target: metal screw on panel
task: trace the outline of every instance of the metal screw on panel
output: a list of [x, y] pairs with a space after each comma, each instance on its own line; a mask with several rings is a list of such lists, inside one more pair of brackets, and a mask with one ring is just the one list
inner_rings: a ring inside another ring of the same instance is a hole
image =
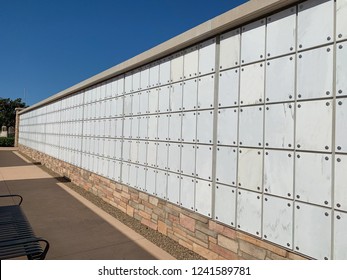
[[[266, 146], [269, 146], [269, 143], [266, 143]], [[266, 154], [267, 154], [267, 153], [266, 152]]]
[[339, 49], [342, 49], [344, 47], [341, 45], [339, 45]]
[[325, 212], [325, 216], [329, 216], [328, 212]]
[[268, 201], [267, 197], [266, 199], [265, 197], [265, 201]]
[[258, 151], [258, 155], [262, 154], [260, 153], [262, 152]]
[[330, 91], [326, 91], [326, 95], [330, 95]]
[[300, 247], [296, 246], [296, 250], [299, 250], [299, 248]]
[[292, 205], [289, 203], [286, 205], [289, 207]]
[[337, 158], [337, 162], [341, 162], [341, 159], [339, 158]]
[[231, 225], [233, 225], [233, 222], [231, 222]]
[[269, 56], [270, 56], [270, 53], [266, 54]]
[[291, 157], [291, 154], [288, 154], [288, 157]]
[[325, 149], [328, 150], [329, 148], [329, 146], [325, 146]]
[[338, 105], [342, 105], [343, 103], [344, 102], [340, 101], [339, 100]]
[[328, 102], [326, 102], [326, 106], [330, 106], [330, 103]]
[[336, 205], [339, 209], [341, 207], [340, 203], [337, 203]]
[[342, 38], [342, 34], [340, 34], [339, 33], [338, 38]]
[[298, 94], [298, 98], [301, 98], [303, 96], [300, 94]]
[[269, 107], [266, 107], [266, 110], [269, 110]]
[[264, 153], [267, 155], [268, 155], [268, 152]]
[[[266, 193], [268, 190], [266, 187], [265, 189]], [[265, 200], [267, 201], [267, 197]]]
[[290, 51], [294, 50], [293, 49], [293, 47], [290, 47]]
[[[300, 199], [300, 195], [296, 195], [297, 198]], [[298, 209], [299, 209], [299, 208], [298, 207]]]
[[287, 246], [290, 247], [290, 243], [287, 243]]
[[[240, 145], [242, 145], [242, 142], [240, 142]], [[240, 152], [241, 154], [241, 151]]]
[[260, 199], [260, 196], [257, 196], [257, 199]]
[[291, 195], [290, 193], [287, 194], [289, 198]]
[[256, 234], [259, 235], [259, 232], [257, 230]]
[[264, 235], [264, 238], [267, 238], [267, 235]]
[[299, 103], [298, 108], [301, 108], [301, 105]]
[[240, 225], [238, 225], [238, 228], [240, 228]]
[[266, 98], [266, 101], [269, 101], [269, 98]]
[[[299, 144], [297, 144], [297, 147], [300, 148], [302, 146]], [[300, 158], [300, 155], [299, 155], [296, 157]]]
[[336, 217], [337, 219], [341, 219], [341, 218], [338, 214]]
[[324, 201], [324, 204], [327, 205], [328, 205], [328, 201]]
[[289, 95], [289, 99], [292, 99], [292, 95]]
[[340, 150], [341, 150], [341, 146], [337, 146], [337, 149]]
[[327, 156], [326, 155], [325, 160], [329, 160], [329, 157]]
[[289, 108], [292, 108], [292, 105], [289, 105]]
[[267, 62], [267, 65], [270, 65], [270, 62]]
[[290, 60], [293, 60], [293, 57], [290, 57]]

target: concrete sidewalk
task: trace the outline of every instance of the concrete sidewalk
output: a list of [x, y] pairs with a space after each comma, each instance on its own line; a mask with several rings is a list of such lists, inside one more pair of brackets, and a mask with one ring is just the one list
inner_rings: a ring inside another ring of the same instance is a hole
[[37, 166], [27, 161], [17, 153], [15, 149], [7, 148], [0, 148], [0, 194], [19, 194], [23, 196], [22, 206], [37, 236], [41, 236], [49, 241], [51, 246], [46, 259], [87, 259], [96, 260], [113, 259], [138, 260], [151, 259], [174, 259], [172, 256], [126, 226], [60, 182], [58, 178], [54, 178]]

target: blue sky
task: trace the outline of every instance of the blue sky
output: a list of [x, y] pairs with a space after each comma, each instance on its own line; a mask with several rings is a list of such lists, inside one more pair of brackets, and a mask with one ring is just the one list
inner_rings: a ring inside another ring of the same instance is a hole
[[201, 23], [225, 12], [247, 1], [243, 0], [177, 0], [173, 1], [165, 0], [138, 0], [132, 1], [104, 0], [0, 0], [0, 98], [22, 98], [27, 104], [32, 105], [46, 98], [155, 46]]

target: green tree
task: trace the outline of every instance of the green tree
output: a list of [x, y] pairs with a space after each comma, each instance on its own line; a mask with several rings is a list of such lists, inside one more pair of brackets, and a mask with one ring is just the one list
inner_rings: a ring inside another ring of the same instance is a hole
[[8, 127], [12, 126], [15, 127], [15, 121], [16, 113], [15, 109], [18, 108], [22, 108], [29, 107], [22, 100], [21, 98], [15, 99], [16, 100], [12, 100], [9, 98], [1, 98], [0, 96], [0, 127], [4, 125]]

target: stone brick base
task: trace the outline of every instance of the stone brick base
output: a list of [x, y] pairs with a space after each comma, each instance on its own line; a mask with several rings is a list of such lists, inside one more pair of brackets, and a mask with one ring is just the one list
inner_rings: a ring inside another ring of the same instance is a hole
[[169, 237], [185, 247], [208, 259], [227, 259], [232, 260], [241, 259], [258, 259], [262, 260], [267, 259], [305, 259], [305, 258], [283, 248], [256, 238], [218, 223], [208, 218], [142, 192], [77, 167], [21, 145], [19, 145], [19, 150], [26, 155], [39, 162], [60, 175], [68, 177], [73, 183], [86, 190], [91, 192], [110, 204], [132, 217], [138, 220], [143, 224]]

